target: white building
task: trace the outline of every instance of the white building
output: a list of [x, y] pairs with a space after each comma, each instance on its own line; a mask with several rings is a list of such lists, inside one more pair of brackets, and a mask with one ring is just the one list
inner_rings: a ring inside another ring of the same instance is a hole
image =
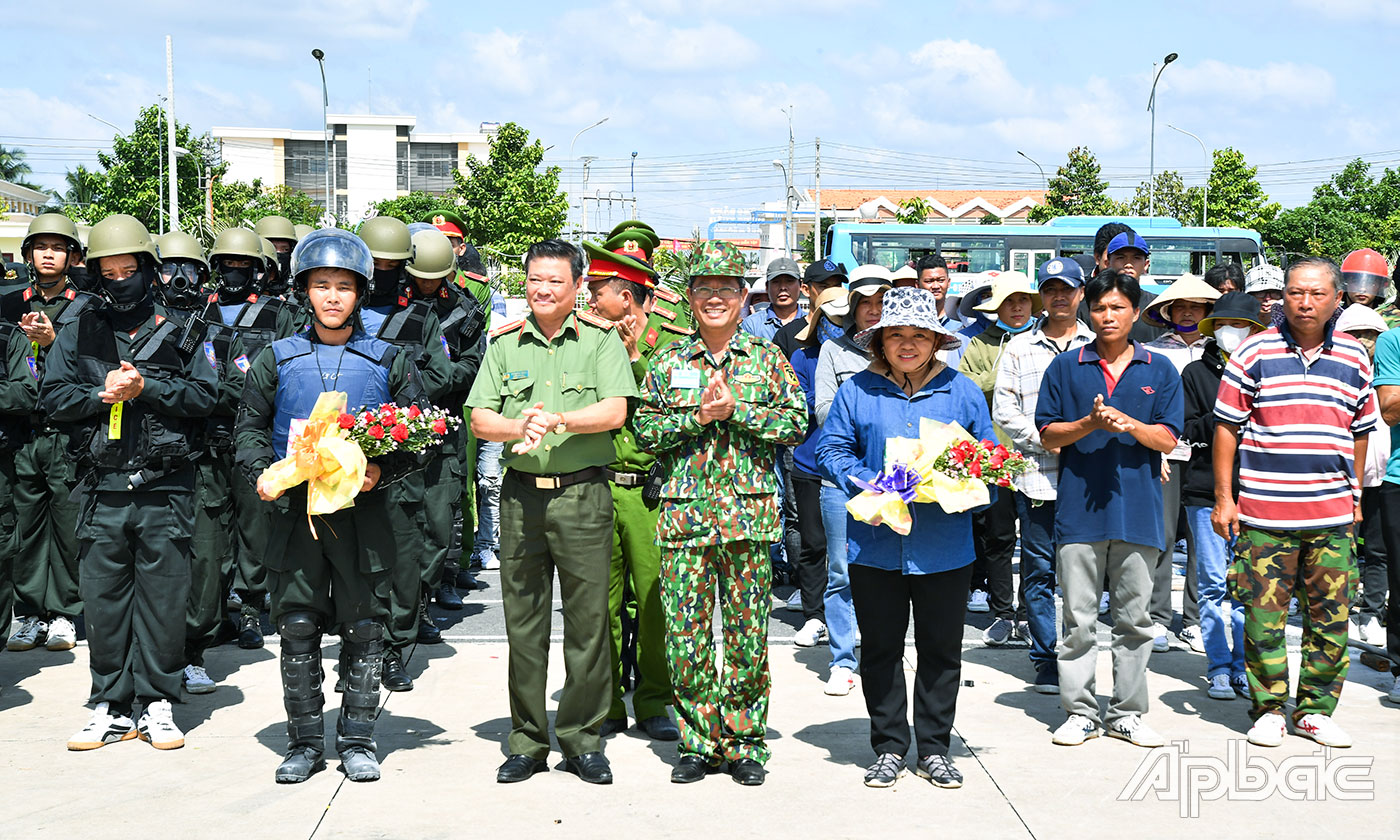
[[[468, 154], [485, 161], [497, 123], [483, 123], [479, 132], [437, 133], [415, 132], [416, 117], [397, 115], [332, 115], [327, 116], [334, 135], [329, 147], [331, 163], [330, 189], [335, 198], [335, 212], [343, 219], [353, 222], [363, 218], [372, 202], [404, 195], [415, 189], [441, 195], [453, 186], [452, 171], [465, 168]], [[308, 194], [319, 206], [326, 206], [326, 133], [319, 129], [308, 130], [224, 127], [212, 127], [211, 134], [220, 143], [224, 162], [229, 166], [225, 179], [246, 182], [259, 178], [265, 186], [284, 185]]]
[[0, 257], [3, 261], [16, 262], [21, 260], [20, 248], [30, 223], [36, 215], [46, 212], [45, 205], [53, 199], [49, 194], [4, 181], [0, 181]]

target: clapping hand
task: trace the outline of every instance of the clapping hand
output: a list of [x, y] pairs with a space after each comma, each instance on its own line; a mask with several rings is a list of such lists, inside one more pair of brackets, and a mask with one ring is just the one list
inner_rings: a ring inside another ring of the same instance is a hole
[[1090, 415], [1091, 423], [1097, 428], [1114, 433], [1130, 432], [1135, 426], [1132, 420], [1118, 410], [1105, 404], [1103, 395], [1096, 396], [1093, 408]]
[[36, 343], [42, 347], [47, 347], [52, 344], [56, 335], [52, 323], [44, 312], [31, 312], [23, 315], [20, 320], [19, 326], [29, 340]]
[[544, 410], [544, 404], [540, 402], [522, 412], [520, 433], [522, 440], [512, 446], [512, 453], [517, 454], [525, 454], [538, 447], [547, 433], [557, 424], [557, 417]]
[[127, 401], [138, 396], [144, 388], [144, 379], [131, 363], [122, 360], [119, 368], [108, 372], [105, 379], [104, 390], [98, 394], [104, 403], [111, 404]]
[[701, 404], [698, 417], [700, 424], [705, 425], [713, 421], [719, 421], [728, 420], [733, 414], [735, 407], [735, 400], [733, 395], [720, 371], [717, 370], [711, 373], [708, 383], [701, 396]]
[[642, 325], [636, 315], [629, 313], [619, 321], [615, 322], [619, 335], [628, 353], [630, 360], [634, 362], [640, 359], [639, 342], [642, 332]]

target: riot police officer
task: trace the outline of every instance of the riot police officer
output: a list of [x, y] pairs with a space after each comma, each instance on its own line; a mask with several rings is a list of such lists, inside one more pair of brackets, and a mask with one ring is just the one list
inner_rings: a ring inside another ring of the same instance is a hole
[[13, 577], [13, 558], [16, 542], [14, 538], [16, 520], [13, 495], [16, 451], [27, 442], [31, 434], [30, 419], [35, 409], [38, 395], [37, 369], [30, 366], [32, 359], [30, 342], [16, 324], [0, 321], [0, 352], [3, 356], [3, 377], [0, 381], [0, 535], [0, 587], [0, 627], [9, 628], [14, 600]]
[[258, 220], [253, 229], [261, 237], [271, 242], [274, 247], [278, 264], [277, 287], [265, 289], [265, 293], [277, 296], [285, 296], [289, 291], [291, 286], [290, 255], [301, 235], [290, 220], [280, 215], [271, 215]]
[[[88, 633], [94, 712], [89, 723], [68, 742], [69, 750], [86, 750], [138, 736], [159, 749], [180, 748], [185, 738], [172, 719], [171, 701], [179, 698], [189, 580], [188, 546], [194, 525], [194, 467], [201, 427], [217, 400], [217, 376], [203, 335], [167, 318], [152, 296], [159, 256], [146, 228], [135, 218], [120, 213], [102, 220], [91, 232], [89, 260], [102, 283], [103, 307], [86, 311], [62, 328], [50, 353], [41, 386], [41, 406], [55, 421], [71, 424], [71, 451], [78, 461], [84, 497], [78, 523], [80, 587]], [[133, 703], [144, 706], [133, 725]]]
[[[396, 563], [396, 545], [389, 519], [387, 486], [412, 467], [404, 459], [386, 458], [370, 461], [363, 488], [353, 507], [320, 517], [314, 538], [308, 521], [305, 485], [276, 498], [261, 484], [257, 485], [273, 520], [266, 556], [273, 617], [281, 635], [281, 670], [288, 723], [288, 753], [274, 776], [279, 783], [299, 783], [325, 766], [321, 650], [321, 633], [336, 627], [342, 636], [345, 687], [335, 743], [345, 773], [352, 781], [369, 781], [380, 777], [373, 735], [378, 706], [388, 570]], [[248, 374], [237, 428], [238, 462], [254, 483], [269, 464], [285, 455], [292, 421], [308, 416], [323, 391], [345, 391], [350, 412], [390, 402], [404, 405], [421, 400], [412, 361], [400, 349], [363, 332], [356, 315], [374, 269], [369, 250], [354, 234], [328, 228], [311, 233], [298, 244], [292, 259], [294, 282], [309, 304], [312, 328], [275, 342], [257, 355]]]

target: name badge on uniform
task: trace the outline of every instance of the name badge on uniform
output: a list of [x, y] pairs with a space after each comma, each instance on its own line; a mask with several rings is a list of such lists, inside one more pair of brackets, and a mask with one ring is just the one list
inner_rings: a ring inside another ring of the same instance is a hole
[[503, 375], [503, 380], [508, 381], [512, 381], [524, 379], [529, 376], [529, 370], [523, 370], [521, 371], [514, 371]]
[[702, 384], [701, 372], [697, 369], [690, 367], [682, 367], [671, 370], [670, 385], [673, 389], [685, 389], [700, 388]]

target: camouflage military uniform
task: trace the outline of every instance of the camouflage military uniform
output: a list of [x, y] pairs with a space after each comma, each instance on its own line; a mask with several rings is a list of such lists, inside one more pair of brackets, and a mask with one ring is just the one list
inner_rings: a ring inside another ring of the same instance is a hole
[[1348, 640], [1348, 612], [1357, 574], [1351, 525], [1325, 530], [1285, 531], [1245, 528], [1230, 582], [1231, 595], [1245, 606], [1245, 659], [1253, 705], [1251, 716], [1254, 720], [1268, 713], [1282, 714], [1290, 691], [1285, 631], [1290, 601], [1296, 591], [1303, 620], [1302, 659], [1300, 667], [1294, 722], [1312, 712], [1330, 716], [1336, 708], [1349, 667]]
[[[766, 547], [781, 534], [775, 468], [777, 446], [799, 444], [806, 430], [806, 400], [790, 365], [771, 344], [737, 331], [719, 358], [712, 356], [698, 335], [675, 343], [654, 358], [634, 421], [639, 446], [655, 452], [666, 468], [656, 539], [662, 547], [661, 592], [667, 627], [667, 648], [681, 731], [680, 753], [699, 756], [714, 766], [724, 759], [766, 761], [769, 753], [764, 741], [770, 680], [766, 644], [771, 574]], [[737, 403], [731, 419], [702, 425], [696, 417], [704, 384], [716, 369], [723, 372]], [[720, 601], [725, 653], [725, 677], [722, 687], [715, 670], [712, 618], [716, 600]]]
[[1400, 327], [1400, 306], [1395, 302], [1390, 302], [1385, 304], [1377, 309], [1377, 313], [1381, 316], [1389, 328], [1393, 328]]

